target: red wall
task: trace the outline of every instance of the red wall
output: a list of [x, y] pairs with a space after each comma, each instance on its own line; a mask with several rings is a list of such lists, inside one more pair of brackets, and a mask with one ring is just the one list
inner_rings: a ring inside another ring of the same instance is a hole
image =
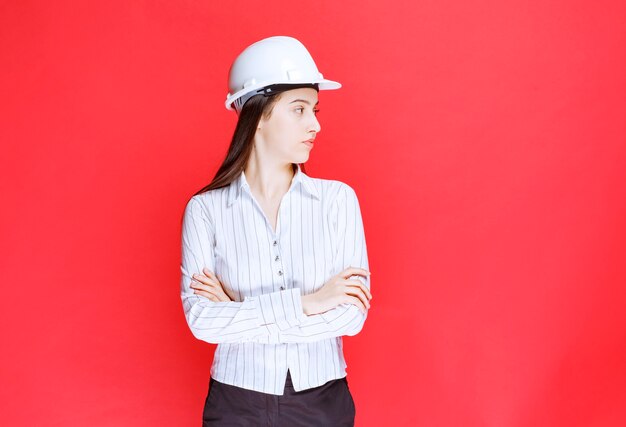
[[0, 6], [1, 274], [2, 278], [0, 424], [15, 426], [199, 426], [214, 346], [195, 340], [185, 324], [179, 296], [180, 218], [188, 197], [211, 180], [225, 153], [237, 117], [224, 109], [228, 66], [244, 46], [270, 35], [292, 35], [307, 45], [324, 76], [344, 83], [340, 90], [320, 93], [321, 132], [306, 170], [310, 176], [343, 180], [357, 190], [366, 227], [374, 300], [363, 332], [344, 339], [351, 389], [357, 405], [357, 426], [621, 426], [626, 424], [626, 8], [624, 1], [452, 1], [423, 2], [343, 1], [291, 2], [125, 1], [87, 2], [6, 1]]

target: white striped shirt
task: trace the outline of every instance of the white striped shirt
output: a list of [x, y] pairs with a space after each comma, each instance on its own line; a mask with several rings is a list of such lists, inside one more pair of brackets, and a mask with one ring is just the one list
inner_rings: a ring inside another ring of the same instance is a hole
[[[298, 166], [288, 191], [281, 200], [275, 231], [251, 192], [244, 171], [229, 185], [191, 197], [185, 208], [182, 225], [181, 298], [187, 323], [196, 338], [217, 345], [210, 373], [215, 380], [247, 389], [277, 395], [283, 394], [288, 368], [296, 391], [319, 386], [330, 380], [345, 377], [347, 364], [344, 359], [342, 335], [356, 335], [362, 328], [367, 316], [356, 305], [344, 303], [326, 312], [307, 316], [302, 309], [301, 296], [318, 290], [333, 276], [348, 267], [369, 268], [365, 238], [359, 202], [353, 189], [341, 181], [308, 177]], [[212, 271], [235, 300], [228, 302], [214, 302], [203, 296], [194, 294], [190, 284], [192, 274], [202, 274], [203, 266]], [[370, 277], [351, 276], [369, 287]]]

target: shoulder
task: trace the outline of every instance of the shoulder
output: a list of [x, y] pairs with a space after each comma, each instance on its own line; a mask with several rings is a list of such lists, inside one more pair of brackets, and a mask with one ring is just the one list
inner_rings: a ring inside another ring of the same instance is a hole
[[195, 194], [188, 199], [186, 205], [187, 208], [191, 208], [195, 207], [196, 209], [201, 208], [209, 213], [211, 211], [211, 207], [219, 203], [222, 199], [226, 198], [228, 194], [228, 190], [229, 186], [222, 187], [206, 191], [199, 194]]
[[183, 221], [186, 222], [194, 220], [206, 218], [206, 214], [205, 207], [202, 197], [198, 195], [194, 195], [188, 199], [184, 207], [183, 212]]
[[192, 196], [187, 200], [185, 208], [186, 210], [203, 209], [205, 208], [207, 201], [207, 197], [206, 193], [202, 193], [204, 194], [194, 195]]
[[191, 196], [187, 201], [184, 208], [184, 217], [191, 216], [197, 218], [201, 218], [212, 222], [211, 206], [214, 205], [211, 198], [214, 198], [216, 192], [222, 189], [215, 190], [212, 190]]
[[310, 178], [316, 187], [321, 190], [324, 198], [328, 199], [331, 203], [336, 204], [350, 200], [356, 200], [357, 198], [354, 188], [345, 182], [336, 179], [314, 178]]

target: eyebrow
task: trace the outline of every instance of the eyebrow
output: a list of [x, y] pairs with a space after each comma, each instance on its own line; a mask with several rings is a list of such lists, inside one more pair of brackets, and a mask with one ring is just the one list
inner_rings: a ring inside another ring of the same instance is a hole
[[[296, 99], [292, 101], [291, 100], [290, 104], [293, 103], [297, 102], [301, 102], [305, 103], [309, 105], [311, 104], [308, 100], [300, 99]], [[319, 104], [319, 100], [318, 100], [315, 105]]]

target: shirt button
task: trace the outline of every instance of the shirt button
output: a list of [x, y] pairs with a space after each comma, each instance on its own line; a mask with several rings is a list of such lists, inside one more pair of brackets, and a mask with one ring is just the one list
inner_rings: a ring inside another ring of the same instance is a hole
[[277, 246], [277, 241], [274, 241], [273, 244], [273, 246]]
[[279, 256], [276, 256], [275, 259], [275, 261], [278, 261], [279, 260]]
[[278, 271], [278, 275], [281, 275], [282, 277], [283, 273], [282, 271]]
[[281, 286], [280, 289], [283, 290], [285, 289], [284, 286]]

